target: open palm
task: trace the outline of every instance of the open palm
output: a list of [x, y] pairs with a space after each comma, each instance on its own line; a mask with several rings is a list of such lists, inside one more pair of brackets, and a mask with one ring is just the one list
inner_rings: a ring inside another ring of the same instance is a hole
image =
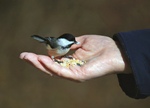
[[71, 66], [68, 68], [63, 67], [55, 63], [49, 56], [41, 55], [33, 54], [35, 53], [24, 52], [20, 54], [20, 58], [25, 60], [30, 63], [34, 66], [42, 71], [47, 73], [51, 75], [53, 75], [53, 74], [64, 78], [77, 81], [84, 81], [93, 78], [99, 77], [104, 75], [122, 72], [124, 72], [125, 68], [125, 63], [122, 56], [120, 51], [115, 42], [110, 38], [105, 36], [97, 35], [86, 35], [78, 37], [77, 36], [76, 40], [81, 43], [78, 45], [74, 45], [70, 48], [77, 50], [73, 54], [72, 56], [78, 59], [87, 61], [87, 63], [80, 67], [81, 66]]

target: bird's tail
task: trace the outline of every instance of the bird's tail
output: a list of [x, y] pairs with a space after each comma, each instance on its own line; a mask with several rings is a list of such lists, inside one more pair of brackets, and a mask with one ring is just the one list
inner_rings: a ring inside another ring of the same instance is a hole
[[47, 38], [42, 37], [38, 35], [32, 35], [31, 37], [36, 40], [42, 43], [47, 43], [48, 39], [47, 41]]

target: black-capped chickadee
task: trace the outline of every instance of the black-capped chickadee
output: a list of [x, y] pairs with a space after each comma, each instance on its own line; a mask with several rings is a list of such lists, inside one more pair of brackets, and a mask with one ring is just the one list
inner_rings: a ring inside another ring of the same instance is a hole
[[31, 37], [36, 40], [42, 43], [45, 43], [46, 45], [46, 47], [48, 51], [48, 55], [53, 59], [56, 57], [62, 56], [68, 53], [70, 49], [70, 47], [74, 44], [78, 44], [80, 43], [76, 41], [74, 36], [71, 34], [67, 33], [65, 34], [64, 34], [57, 38], [53, 37], [43, 37], [36, 35], [32, 35]]

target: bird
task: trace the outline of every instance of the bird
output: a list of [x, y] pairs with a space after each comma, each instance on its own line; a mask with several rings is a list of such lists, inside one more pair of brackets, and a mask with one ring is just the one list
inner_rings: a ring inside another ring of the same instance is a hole
[[31, 37], [36, 40], [40, 42], [40, 43], [44, 43], [45, 44], [48, 51], [48, 55], [53, 59], [59, 57], [61, 57], [65, 55], [69, 52], [70, 48], [73, 44], [80, 44], [80, 42], [77, 42], [74, 35], [73, 35], [69, 33], [64, 33], [66, 34], [63, 34], [60, 36], [56, 38], [57, 37], [44, 37], [37, 35], [32, 35]]

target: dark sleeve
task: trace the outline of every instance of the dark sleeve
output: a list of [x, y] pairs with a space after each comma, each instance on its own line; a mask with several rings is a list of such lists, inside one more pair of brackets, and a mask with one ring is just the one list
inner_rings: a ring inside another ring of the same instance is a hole
[[127, 57], [128, 60], [133, 72], [133, 74], [119, 74], [117, 75], [119, 82], [120, 85], [123, 91], [129, 96], [136, 99], [144, 98], [148, 96], [150, 96], [150, 29], [144, 29], [146, 30], [141, 30], [126, 32], [121, 32], [117, 34], [114, 35], [113, 38], [116, 41], [118, 41], [121, 47], [121, 48]]

